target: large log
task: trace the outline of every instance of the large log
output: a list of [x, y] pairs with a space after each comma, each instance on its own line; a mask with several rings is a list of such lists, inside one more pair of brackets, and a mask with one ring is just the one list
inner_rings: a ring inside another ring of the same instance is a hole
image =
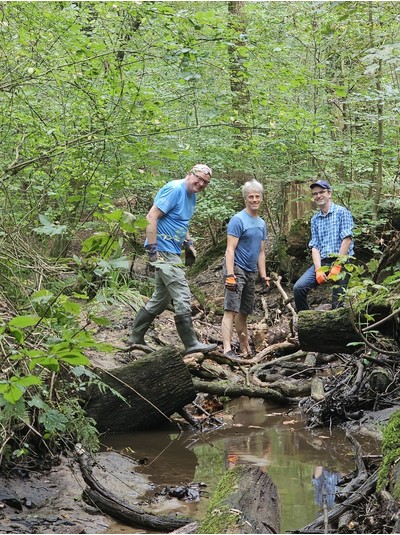
[[93, 474], [92, 466], [95, 462], [90, 460], [84, 449], [77, 443], [76, 448], [77, 456], [83, 478], [87, 486], [83, 493], [84, 500], [91, 505], [95, 505], [104, 513], [106, 513], [118, 519], [131, 526], [142, 527], [149, 529], [166, 533], [185, 525], [189, 523], [191, 519], [170, 515], [156, 515], [146, 511], [140, 507], [130, 503], [123, 498], [112, 493], [109, 489], [105, 488], [102, 484]]
[[362, 339], [354, 324], [354, 320], [350, 309], [346, 308], [340, 308], [338, 309], [325, 311], [317, 310], [310, 310], [298, 312], [298, 333], [300, 346], [302, 350], [323, 353], [352, 353], [360, 346], [348, 344], [355, 342], [360, 342]]
[[211, 498], [208, 509], [196, 532], [213, 534], [238, 533], [267, 534], [280, 532], [280, 520], [281, 510], [280, 501], [276, 486], [268, 474], [262, 471], [259, 467], [242, 465], [234, 468], [226, 473], [219, 482]]
[[153, 427], [169, 421], [169, 416], [176, 412], [195, 399], [196, 395], [191, 376], [179, 352], [171, 347], [167, 347], [126, 365], [109, 371], [103, 370], [96, 370], [101, 380], [121, 395], [127, 401], [123, 400], [108, 389], [105, 391], [93, 386], [90, 391], [90, 396], [85, 408], [88, 416], [94, 419], [100, 432], [110, 432], [114, 433], [140, 430]]

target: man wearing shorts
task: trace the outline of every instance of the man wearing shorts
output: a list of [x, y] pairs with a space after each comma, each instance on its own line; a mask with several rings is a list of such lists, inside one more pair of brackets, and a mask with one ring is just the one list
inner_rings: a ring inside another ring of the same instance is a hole
[[242, 191], [245, 207], [242, 211], [234, 215], [228, 223], [227, 232], [227, 244], [223, 269], [225, 285], [224, 306], [224, 314], [221, 328], [224, 356], [235, 358], [239, 357], [232, 348], [232, 337], [234, 324], [238, 336], [241, 354], [245, 357], [251, 355], [247, 325], [247, 316], [252, 313], [254, 304], [256, 276], [258, 270], [263, 288], [269, 286], [269, 279], [266, 275], [265, 252], [265, 243], [267, 235], [266, 223], [258, 214], [263, 195], [263, 185], [254, 179], [243, 184]]

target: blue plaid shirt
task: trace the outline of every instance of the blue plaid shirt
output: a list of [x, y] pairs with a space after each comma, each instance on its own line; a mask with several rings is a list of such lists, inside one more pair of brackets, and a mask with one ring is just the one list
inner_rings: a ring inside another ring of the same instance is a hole
[[[333, 253], [338, 253], [343, 239], [347, 237], [353, 237], [353, 229], [354, 225], [352, 216], [349, 210], [332, 202], [328, 213], [324, 214], [320, 211], [311, 218], [311, 239], [309, 243], [309, 247], [318, 249], [322, 259], [327, 258]], [[349, 250], [348, 255], [352, 256], [354, 252], [354, 245], [352, 240]]]

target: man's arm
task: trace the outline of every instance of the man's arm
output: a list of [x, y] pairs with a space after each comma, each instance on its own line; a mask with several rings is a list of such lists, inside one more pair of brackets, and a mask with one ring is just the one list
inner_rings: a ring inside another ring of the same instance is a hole
[[349, 237], [346, 237], [342, 240], [341, 245], [339, 251], [339, 256], [345, 255], [349, 255], [348, 254], [352, 241], [352, 237], [348, 236]]
[[260, 251], [257, 263], [258, 271], [259, 271], [259, 275], [261, 279], [265, 279], [266, 277], [266, 273], [265, 252], [265, 242], [264, 239], [261, 243]]
[[317, 248], [313, 247], [311, 253], [312, 251], [312, 258], [315, 270], [318, 270], [321, 266], [321, 257], [320, 252]]
[[239, 238], [236, 237], [228, 234], [227, 239], [227, 245], [225, 254], [227, 275], [228, 274], [234, 274], [234, 254], [238, 244]]
[[165, 215], [157, 206], [153, 205], [149, 211], [146, 217], [148, 224], [146, 228], [146, 237], [149, 244], [156, 244], [157, 240], [157, 224], [159, 219]]

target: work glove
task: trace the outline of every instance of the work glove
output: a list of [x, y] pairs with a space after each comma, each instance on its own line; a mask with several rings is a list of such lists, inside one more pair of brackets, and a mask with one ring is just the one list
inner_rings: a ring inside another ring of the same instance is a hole
[[324, 284], [327, 280], [326, 274], [324, 270], [325, 269], [321, 267], [317, 269], [316, 268], [315, 273], [317, 282], [319, 285]]
[[261, 277], [261, 281], [262, 293], [267, 293], [270, 287], [270, 277]]
[[157, 244], [155, 243], [153, 244], [149, 244], [145, 245], [145, 250], [147, 251], [148, 257], [148, 261], [152, 263], [156, 261], [157, 261], [158, 257], [157, 250]]
[[194, 247], [192, 238], [187, 240], [184, 240], [183, 245], [185, 257], [185, 266], [189, 267], [193, 265], [194, 264], [196, 259], [197, 253]]
[[335, 264], [330, 271], [327, 278], [328, 279], [336, 281], [338, 279], [338, 275], [340, 274], [342, 267], [340, 264]]
[[225, 277], [225, 286], [227, 290], [232, 291], [237, 291], [237, 286], [236, 277], [234, 274], [230, 274]]

